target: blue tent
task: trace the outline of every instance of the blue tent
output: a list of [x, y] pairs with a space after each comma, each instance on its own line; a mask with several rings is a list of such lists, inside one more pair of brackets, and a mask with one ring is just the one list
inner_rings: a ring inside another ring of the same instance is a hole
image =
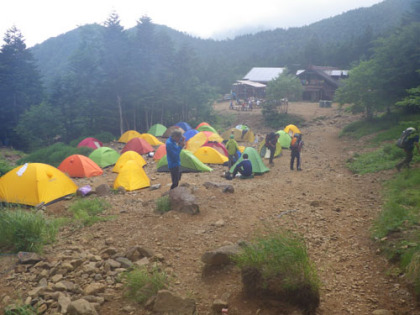
[[181, 128], [185, 131], [187, 131], [193, 129], [188, 123], [184, 122], [179, 122], [176, 124], [174, 125], [177, 126]]
[[191, 129], [187, 131], [183, 134], [184, 136], [186, 141], [187, 141], [194, 136], [199, 133], [199, 131], [195, 129]]

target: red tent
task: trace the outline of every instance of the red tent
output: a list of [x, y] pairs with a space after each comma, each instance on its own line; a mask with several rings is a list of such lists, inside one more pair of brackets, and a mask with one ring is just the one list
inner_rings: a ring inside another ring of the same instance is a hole
[[159, 160], [166, 155], [166, 144], [163, 144], [158, 147], [158, 148], [155, 152], [154, 156], [153, 157], [154, 160]]
[[222, 143], [210, 141], [208, 141], [202, 146], [207, 146], [211, 147], [215, 149], [219, 152], [227, 157], [228, 157], [228, 152], [224, 144]]
[[88, 137], [81, 141], [77, 146], [77, 147], [81, 147], [86, 146], [84, 147], [89, 147], [95, 150], [96, 149], [103, 146], [103, 143], [95, 138], [91, 137]]
[[127, 151], [134, 151], [140, 154], [140, 155], [149, 153], [154, 151], [153, 147], [145, 140], [140, 138], [134, 138], [130, 140], [129, 140], [124, 147], [121, 152], [122, 153], [126, 152]]
[[199, 123], [195, 129], [197, 129], [201, 127], [202, 126], [211, 126], [206, 122], [201, 122], [200, 125]]

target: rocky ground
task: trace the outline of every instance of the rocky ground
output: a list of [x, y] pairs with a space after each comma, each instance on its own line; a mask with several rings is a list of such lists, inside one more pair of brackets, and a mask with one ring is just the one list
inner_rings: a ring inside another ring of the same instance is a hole
[[[315, 264], [322, 282], [321, 302], [316, 314], [420, 314], [413, 298], [399, 279], [388, 275], [391, 267], [379, 253], [377, 246], [370, 238], [369, 227], [381, 208], [381, 183], [392, 175], [393, 171], [360, 176], [349, 173], [345, 161], [361, 148], [359, 142], [338, 138], [341, 128], [354, 118], [336, 108], [321, 108], [315, 103], [291, 103], [288, 112], [303, 116], [306, 121], [301, 127], [305, 144], [302, 154], [302, 172], [289, 170], [289, 153], [286, 149], [268, 173], [250, 180], [227, 181], [221, 177], [226, 168], [216, 165], [212, 173], [197, 173], [183, 174], [181, 183], [188, 184], [198, 201], [200, 213], [195, 215], [172, 211], [162, 215], [156, 214], [154, 201], [170, 189], [170, 174], [157, 172], [155, 163], [149, 159], [146, 171], [154, 184], [161, 184], [161, 188], [156, 190], [145, 189], [123, 194], [110, 194], [103, 197], [111, 203], [114, 219], [77, 230], [67, 227], [60, 234], [57, 242], [46, 248], [43, 261], [25, 266], [17, 263], [16, 256], [0, 256], [0, 303], [4, 306], [19, 298], [29, 303], [41, 300], [45, 313], [53, 313], [68, 308], [84, 307], [94, 313], [93, 307], [101, 314], [148, 314], [151, 312], [123, 298], [122, 284], [118, 281], [118, 274], [132, 264], [157, 264], [171, 276], [170, 290], [175, 296], [186, 297], [181, 302], [186, 308], [191, 299], [195, 301], [198, 314], [211, 314], [217, 300], [226, 303], [230, 314], [244, 315], [249, 314], [301, 314], [300, 311], [274, 301], [249, 300], [243, 296], [239, 269], [231, 266], [209, 273], [203, 273], [202, 255], [208, 251], [251, 238], [264, 227], [281, 227], [301, 233], [305, 239], [311, 259]], [[220, 103], [214, 106], [217, 111], [236, 115], [236, 123], [247, 124], [259, 134], [265, 134], [271, 129], [264, 127], [259, 108], [251, 112], [228, 111], [228, 103]], [[116, 175], [107, 169], [104, 175], [97, 178], [77, 180], [78, 185], [89, 184], [96, 187], [101, 184], [112, 185]], [[66, 215], [66, 208], [72, 200], [64, 200], [45, 208], [48, 215]], [[234, 193], [225, 193], [218, 187], [203, 186], [205, 182], [233, 185]], [[70, 305], [70, 300], [74, 301], [82, 298], [89, 303], [81, 305]]]

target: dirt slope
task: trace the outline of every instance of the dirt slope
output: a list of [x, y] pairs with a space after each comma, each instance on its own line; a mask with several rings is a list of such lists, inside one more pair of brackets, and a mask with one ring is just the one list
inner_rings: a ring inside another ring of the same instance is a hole
[[[304, 235], [311, 258], [317, 266], [322, 283], [321, 304], [316, 314], [371, 314], [376, 310], [385, 309], [398, 314], [420, 314], [411, 295], [396, 279], [385, 276], [390, 265], [377, 252], [377, 248], [370, 238], [369, 229], [381, 206], [380, 186], [382, 181], [393, 173], [359, 176], [350, 173], [345, 166], [345, 162], [357, 148], [358, 143], [337, 138], [341, 127], [353, 118], [339, 112], [337, 108], [320, 108], [315, 103], [294, 103], [289, 105], [289, 112], [304, 116], [306, 123], [301, 127], [305, 144], [302, 156], [302, 172], [289, 170], [289, 152], [285, 151], [268, 173], [250, 180], [235, 180], [228, 182], [220, 176], [225, 169], [217, 165], [212, 173], [194, 174], [183, 174], [181, 181], [195, 187], [200, 206], [200, 214], [195, 216], [179, 213], [170, 212], [162, 216], [153, 213], [153, 201], [170, 188], [170, 177], [169, 173], [157, 173], [154, 162], [147, 165], [145, 170], [154, 183], [162, 183], [162, 189], [154, 191], [143, 190], [123, 195], [112, 195], [106, 198], [113, 204], [113, 213], [118, 217], [111, 221], [100, 223], [72, 234], [63, 235], [59, 242], [47, 250], [46, 255], [53, 255], [75, 245], [94, 251], [106, 247], [103, 240], [111, 238], [114, 247], [126, 249], [134, 245], [141, 245], [163, 255], [165, 268], [173, 276], [172, 289], [182, 295], [195, 298], [199, 314], [211, 314], [211, 305], [216, 298], [229, 297], [229, 314], [300, 314], [296, 311], [273, 302], [247, 301], [241, 295], [240, 273], [234, 268], [229, 268], [203, 278], [201, 256], [205, 251], [252, 237], [254, 232], [266, 225], [284, 227]], [[237, 123], [247, 124], [258, 133], [263, 134], [271, 130], [263, 127], [260, 111], [246, 112], [228, 111], [228, 103], [216, 104], [216, 111], [237, 114]], [[113, 300], [103, 304], [100, 314], [116, 314], [125, 313], [120, 309], [129, 303], [117, 294]], [[206, 189], [202, 184], [207, 181], [234, 184], [235, 194], [224, 194], [218, 189]], [[78, 185], [87, 184], [112, 183], [116, 175], [107, 170], [105, 176], [88, 180], [78, 180]], [[16, 289], [11, 280], [6, 280], [7, 274], [0, 274], [1, 293]], [[66, 202], [61, 202], [46, 209], [48, 213], [61, 213], [65, 211]], [[148, 314], [143, 309], [135, 309], [131, 314]]]

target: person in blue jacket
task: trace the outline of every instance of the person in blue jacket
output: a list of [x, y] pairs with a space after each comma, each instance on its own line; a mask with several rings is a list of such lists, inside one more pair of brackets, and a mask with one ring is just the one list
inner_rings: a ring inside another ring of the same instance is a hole
[[180, 159], [180, 155], [181, 151], [184, 146], [185, 139], [180, 130], [174, 130], [171, 135], [166, 142], [167, 159], [169, 171], [170, 171], [171, 175], [172, 184], [170, 189], [173, 189], [177, 187], [181, 178], [181, 174], [180, 167], [181, 166]]
[[239, 163], [236, 166], [232, 174], [232, 175], [227, 176], [227, 179], [230, 180], [236, 177], [236, 176], [238, 172], [244, 177], [248, 177], [252, 176], [252, 164], [250, 160], [248, 160], [248, 154], [244, 153], [246, 154], [243, 154], [243, 160]]

